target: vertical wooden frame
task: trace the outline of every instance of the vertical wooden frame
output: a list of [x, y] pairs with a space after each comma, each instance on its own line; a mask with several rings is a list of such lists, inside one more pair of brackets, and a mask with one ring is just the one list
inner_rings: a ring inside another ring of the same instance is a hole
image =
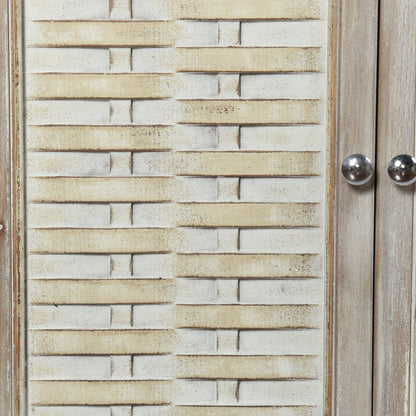
[[375, 165], [376, 133], [377, 52], [378, 24], [378, 0], [341, 0], [340, 5], [340, 15], [338, 77], [338, 104], [336, 194], [335, 211], [336, 224], [335, 306], [335, 339], [334, 414], [338, 416], [371, 415], [372, 406], [373, 282], [374, 212], [374, 185], [370, 183], [363, 187], [353, 187], [345, 181], [340, 173], [342, 161], [351, 154], [361, 153], [369, 157]]
[[386, 415], [405, 416], [413, 413], [410, 408], [411, 377], [412, 343], [412, 261], [413, 257], [414, 187], [399, 187], [389, 180], [386, 170], [391, 159], [400, 153], [414, 155], [416, 90], [416, 6], [413, 0], [381, 0], [380, 17], [380, 48], [378, 134], [378, 155], [379, 179], [377, 187], [375, 298], [375, 355], [374, 378], [374, 416]]

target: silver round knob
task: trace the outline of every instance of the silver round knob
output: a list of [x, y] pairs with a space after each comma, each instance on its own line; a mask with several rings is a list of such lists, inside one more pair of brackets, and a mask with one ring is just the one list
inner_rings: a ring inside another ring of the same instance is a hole
[[416, 159], [409, 155], [403, 154], [397, 156], [390, 161], [388, 168], [388, 173], [390, 177], [397, 185], [402, 186], [407, 186], [413, 184], [416, 180]]
[[347, 182], [352, 185], [356, 186], [360, 186], [365, 184], [370, 181], [373, 175], [374, 171], [373, 165], [370, 159], [364, 155], [360, 154], [352, 154], [345, 159], [342, 164], [342, 173]]

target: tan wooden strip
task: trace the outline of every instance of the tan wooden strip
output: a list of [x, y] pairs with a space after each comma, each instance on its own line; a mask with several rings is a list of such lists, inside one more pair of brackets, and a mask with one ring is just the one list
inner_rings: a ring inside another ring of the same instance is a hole
[[72, 150], [81, 151], [109, 151], [114, 150], [118, 151], [127, 150], [135, 151], [148, 150], [170, 150], [172, 146], [172, 140], [173, 128], [164, 126], [113, 126], [28, 126], [27, 129], [26, 139], [27, 149], [33, 151], [68, 151]]
[[34, 355], [107, 355], [149, 354], [167, 354], [173, 351], [175, 340], [174, 332], [169, 330], [32, 330], [29, 336], [29, 345], [30, 353]]
[[226, 329], [279, 329], [290, 328], [294, 329], [309, 328], [318, 328], [320, 321], [320, 308], [314, 305], [287, 305], [271, 306], [257, 305], [255, 306], [247, 305], [176, 305], [176, 325], [180, 328], [203, 328]]
[[160, 253], [170, 252], [171, 248], [171, 242], [172, 230], [168, 229], [32, 229], [28, 231], [28, 252], [41, 254], [74, 253]]
[[316, 19], [320, 18], [320, 2], [317, 0], [262, 0], [261, 2], [249, 0], [239, 0], [238, 7], [228, 0], [198, 0], [194, 1], [184, 0], [175, 0], [173, 1], [168, 1], [169, 8], [173, 16], [179, 19], [228, 19], [244, 20], [259, 19]]
[[180, 254], [176, 256], [176, 275], [180, 277], [225, 278], [287, 278], [318, 277], [321, 272], [321, 260], [319, 256], [314, 254], [215, 254]]
[[178, 205], [177, 214], [177, 225], [182, 226], [186, 226], [219, 227], [223, 226], [230, 227], [314, 227], [319, 226], [320, 208], [318, 204], [310, 203], [282, 203], [278, 204], [256, 203], [190, 203]]
[[176, 71], [181, 72], [227, 72], [250, 73], [291, 72], [318, 72], [323, 70], [323, 62], [321, 48], [257, 48], [227, 47], [225, 48], [211, 47], [209, 48], [179, 48], [175, 50]]
[[173, 22], [165, 22], [151, 21], [147, 22], [109, 21], [38, 21], [27, 24], [27, 31], [28, 35], [26, 39], [27, 46], [44, 47], [65, 47], [77, 46], [86, 47], [90, 46], [95, 47], [129, 47], [152, 46], [171, 46], [175, 44], [178, 31], [177, 25]]
[[173, 416], [310, 416], [313, 409], [311, 406], [174, 406], [172, 413]]
[[39, 73], [27, 75], [26, 87], [28, 99], [86, 99], [90, 98], [101, 99], [133, 99], [156, 98], [166, 98], [171, 97], [175, 90], [174, 76], [169, 74], [95, 74], [65, 73], [60, 74], [54, 73]]
[[63, 280], [53, 279], [40, 280], [30, 280], [28, 284], [29, 288], [29, 301], [33, 304], [146, 304], [156, 304], [173, 302], [175, 297], [175, 287], [173, 279], [152, 279], [134, 280], [130, 279], [126, 280], [122, 279], [114, 280], [73, 280], [65, 279]]
[[52, 178], [44, 177], [27, 178], [28, 201], [33, 202], [162, 202], [171, 200], [172, 195], [174, 192], [174, 180], [170, 178], [95, 178], [63, 177]]
[[129, 380], [127, 381], [31, 381], [30, 386], [30, 399], [32, 405], [132, 405], [147, 404], [152, 405], [169, 404], [172, 397], [172, 383], [169, 381], [141, 381]]
[[219, 176], [235, 176], [246, 177], [313, 176], [321, 174], [322, 166], [319, 162], [321, 157], [318, 153], [310, 152], [179, 152], [175, 154], [176, 175]]
[[180, 122], [186, 124], [209, 124], [242, 125], [265, 124], [271, 125], [286, 124], [318, 124], [323, 121], [323, 108], [321, 100], [184, 100], [178, 101]]
[[176, 356], [176, 377], [180, 378], [201, 379], [234, 379], [245, 380], [268, 379], [274, 380], [285, 379], [316, 379], [318, 376], [318, 363], [316, 357], [312, 356], [227, 356], [217, 355], [203, 356]]

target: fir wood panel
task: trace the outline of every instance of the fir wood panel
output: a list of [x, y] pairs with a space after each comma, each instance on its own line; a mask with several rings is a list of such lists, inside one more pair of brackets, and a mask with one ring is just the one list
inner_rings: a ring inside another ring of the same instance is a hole
[[32, 354], [44, 356], [53, 355], [116, 355], [139, 354], [169, 354], [174, 350], [175, 340], [174, 332], [169, 330], [119, 330], [31, 330], [29, 336], [29, 345]]
[[319, 255], [313, 254], [290, 255], [278, 254], [180, 254], [176, 256], [176, 274], [180, 277], [224, 278], [248, 278], [252, 279], [256, 278], [260, 279], [269, 278], [314, 278], [319, 276], [321, 269], [321, 260]]
[[175, 130], [171, 127], [161, 126], [127, 126], [129, 125], [117, 126], [114, 125], [110, 126], [27, 126], [27, 147], [29, 151], [123, 151], [128, 150], [132, 151], [153, 150], [170, 150], [172, 146], [172, 136]]
[[224, 72], [253, 73], [294, 72], [318, 72], [323, 70], [322, 63], [322, 52], [320, 48], [274, 48], [272, 47], [264, 48], [232, 47], [190, 48], [178, 48], [174, 56], [176, 70], [182, 72]]
[[340, 11], [340, 49], [338, 74], [339, 106], [337, 180], [335, 252], [336, 256], [335, 327], [334, 396], [335, 400], [334, 409], [336, 415], [345, 416], [356, 414], [372, 414], [372, 362], [373, 282], [374, 188], [371, 183], [365, 187], [354, 188], [346, 183], [340, 173], [341, 165], [344, 158], [353, 153], [364, 153], [375, 163], [376, 97], [378, 10], [378, 0], [365, 1], [354, 0], [342, 3]]
[[33, 253], [43, 254], [72, 253], [165, 253], [171, 251], [172, 234], [172, 230], [166, 229], [32, 229], [28, 231], [28, 252]]
[[157, 279], [129, 280], [122, 279], [112, 280], [90, 280], [48, 279], [46, 280], [39, 279], [28, 282], [29, 294], [29, 303], [34, 304], [132, 304], [160, 304], [173, 302], [175, 297], [175, 283], [173, 279]]
[[137, 404], [160, 405], [170, 403], [173, 385], [171, 381], [100, 381], [37, 381], [33, 380], [31, 383], [31, 405], [130, 405]]
[[180, 328], [213, 328], [220, 329], [281, 329], [290, 328], [294, 329], [309, 328], [319, 328], [319, 307], [312, 305], [282, 305], [274, 306], [257, 305], [255, 306], [249, 305], [176, 305], [176, 325]]
[[317, 227], [320, 223], [319, 218], [320, 210], [317, 204], [310, 203], [288, 204], [284, 203], [280, 204], [254, 203], [250, 204], [246, 203], [212, 203], [208, 204], [200, 203], [193, 203], [191, 204], [181, 204], [177, 206], [177, 225], [182, 226], [225, 227]]
[[321, 17], [320, 10], [320, 4], [318, 0], [282, 0], [277, 2], [272, 0], [265, 0], [261, 2], [253, 2], [250, 0], [240, 0], [238, 8], [226, 0], [199, 0], [195, 1], [179, 0], [175, 0], [172, 2], [167, 2], [169, 10], [173, 16], [179, 19], [211, 19], [215, 20], [219, 19], [234, 20], [271, 19], [318, 19]]
[[319, 124], [322, 120], [323, 113], [322, 102], [319, 100], [182, 100], [178, 102], [179, 122], [183, 124], [213, 124], [236, 125], [275, 124]]
[[313, 410], [313, 407], [309, 406], [231, 406], [175, 406], [172, 412], [174, 416], [309, 416]]
[[36, 21], [27, 23], [27, 31], [28, 35], [27, 42], [27, 46], [38, 47], [129, 47], [152, 46], [171, 46], [175, 44], [176, 39], [178, 32], [178, 27], [174, 22], [168, 21], [165, 22], [153, 21], [146, 22], [110, 21]]
[[259, 177], [276, 176], [313, 176], [321, 174], [320, 157], [319, 153], [311, 152], [177, 152], [175, 155], [176, 175], [218, 176]]
[[27, 179], [28, 187], [28, 198], [30, 202], [138, 202], [163, 202], [170, 201], [174, 190], [173, 178], [145, 178], [141, 177], [127, 178], [118, 178], [58, 177], [54, 178], [46, 177], [34, 177]]
[[414, 250], [414, 187], [400, 188], [390, 181], [385, 171], [391, 159], [399, 154], [415, 155], [416, 61], [416, 28], [414, 23], [416, 19], [416, 9], [414, 3], [395, 0], [380, 0], [380, 58], [378, 108], [378, 139], [377, 154], [379, 173], [376, 200], [377, 211], [376, 222], [375, 285], [374, 382], [374, 416], [390, 415], [403, 416], [414, 413], [414, 377], [413, 373], [414, 347], [413, 337], [414, 313], [412, 303], [414, 296], [413, 266], [412, 262]]
[[26, 80], [27, 98], [32, 100], [53, 99], [126, 99], [167, 98], [172, 96], [176, 90], [174, 77], [169, 74], [92, 74], [67, 73], [57, 74], [58, 73], [28, 74]]
[[222, 355], [200, 356], [182, 356], [180, 355], [176, 357], [176, 376], [180, 378], [193, 379], [234, 379], [245, 380], [268, 379], [272, 380], [287, 379], [316, 379], [318, 376], [316, 362], [316, 357], [310, 356], [238, 356]]

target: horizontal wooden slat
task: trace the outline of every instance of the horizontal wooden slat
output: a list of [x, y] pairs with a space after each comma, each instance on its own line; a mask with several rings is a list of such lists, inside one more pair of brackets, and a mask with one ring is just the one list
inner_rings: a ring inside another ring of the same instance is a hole
[[321, 271], [321, 260], [319, 256], [315, 254], [284, 255], [278, 254], [180, 254], [176, 256], [176, 275], [180, 277], [219, 278], [289, 278], [318, 277]]
[[127, 381], [31, 381], [30, 386], [30, 399], [32, 405], [132, 405], [147, 404], [152, 405], [169, 404], [172, 398], [172, 383], [169, 381], [138, 381], [130, 380]]
[[29, 332], [29, 346], [31, 354], [36, 355], [109, 355], [144, 354], [167, 354], [172, 352], [174, 348], [175, 338], [173, 331], [165, 330], [51, 330], [34, 330]]
[[29, 302], [33, 304], [112, 304], [156, 304], [173, 302], [175, 295], [175, 287], [173, 279], [165, 279], [127, 280], [123, 279], [113, 280], [64, 280], [52, 279], [40, 280], [31, 280], [28, 282], [29, 292]]
[[166, 229], [32, 229], [28, 231], [28, 251], [32, 253], [45, 254], [72, 253], [162, 253], [171, 251], [171, 244], [172, 230]]
[[235, 356], [212, 355], [208, 356], [176, 356], [176, 377], [180, 378], [201, 379], [236, 379], [243, 380], [266, 379], [316, 379], [318, 375], [318, 363], [316, 357], [310, 356]]
[[179, 122], [186, 124], [201, 124], [248, 125], [265, 124], [269, 125], [290, 124], [319, 124], [323, 119], [323, 108], [321, 100], [182, 100], [178, 102]]
[[177, 48], [175, 54], [176, 70], [179, 72], [227, 72], [250, 73], [296, 72], [318, 72], [324, 69], [322, 65], [323, 61], [320, 48], [271, 48], [225, 47], [220, 48], [216, 47], [208, 48]]
[[319, 225], [319, 216], [320, 210], [318, 204], [308, 203], [287, 204], [283, 203], [279, 204], [255, 203], [192, 203], [190, 204], [181, 204], [177, 206], [177, 213], [176, 220], [178, 226], [219, 227], [223, 226], [230, 227], [315, 227]]
[[151, 21], [147, 22], [123, 21], [103, 21], [99, 22], [95, 21], [37, 21], [27, 24], [27, 35], [26, 42], [27, 46], [48, 47], [57, 47], [62, 46], [67, 47], [76, 46], [89, 47], [129, 47], [152, 46], [171, 46], [175, 44], [178, 31], [178, 26], [172, 22], [163, 22]]
[[201, 328], [224, 329], [278, 329], [291, 328], [295, 329], [308, 328], [318, 328], [320, 320], [319, 307], [312, 305], [290, 305], [268, 306], [260, 305], [256, 306], [246, 305], [176, 305], [176, 325], [180, 328]]
[[172, 96], [176, 89], [174, 76], [167, 74], [96, 74], [64, 73], [60, 74], [54, 73], [27, 74], [26, 89], [28, 99], [86, 99], [90, 98], [99, 99], [133, 99], [156, 98], [167, 98]]
[[234, 19], [239, 20], [264, 19], [316, 19], [320, 18], [320, 2], [317, 0], [263, 0], [260, 2], [249, 0], [239, 0], [238, 7], [228, 0], [198, 0], [194, 1], [180, 0], [166, 1], [173, 17], [180, 19], [225, 19], [230, 20]]
[[109, 151], [113, 150], [117, 151], [128, 150], [134, 151], [149, 150], [169, 150], [172, 146], [172, 135], [173, 131], [172, 127], [158, 126], [119, 126], [113, 125], [111, 126], [28, 126], [26, 135], [27, 141], [27, 149], [33, 151]]
[[27, 179], [28, 200], [31, 202], [162, 202], [171, 200], [174, 190], [174, 182], [172, 178], [98, 178], [59, 177], [55, 178], [39, 177]]
[[174, 406], [172, 413], [173, 416], [310, 416], [313, 409], [311, 406]]
[[322, 170], [319, 153], [311, 152], [199, 152], [179, 152], [175, 154], [176, 175], [218, 176], [263, 177], [313, 176], [321, 174]]

